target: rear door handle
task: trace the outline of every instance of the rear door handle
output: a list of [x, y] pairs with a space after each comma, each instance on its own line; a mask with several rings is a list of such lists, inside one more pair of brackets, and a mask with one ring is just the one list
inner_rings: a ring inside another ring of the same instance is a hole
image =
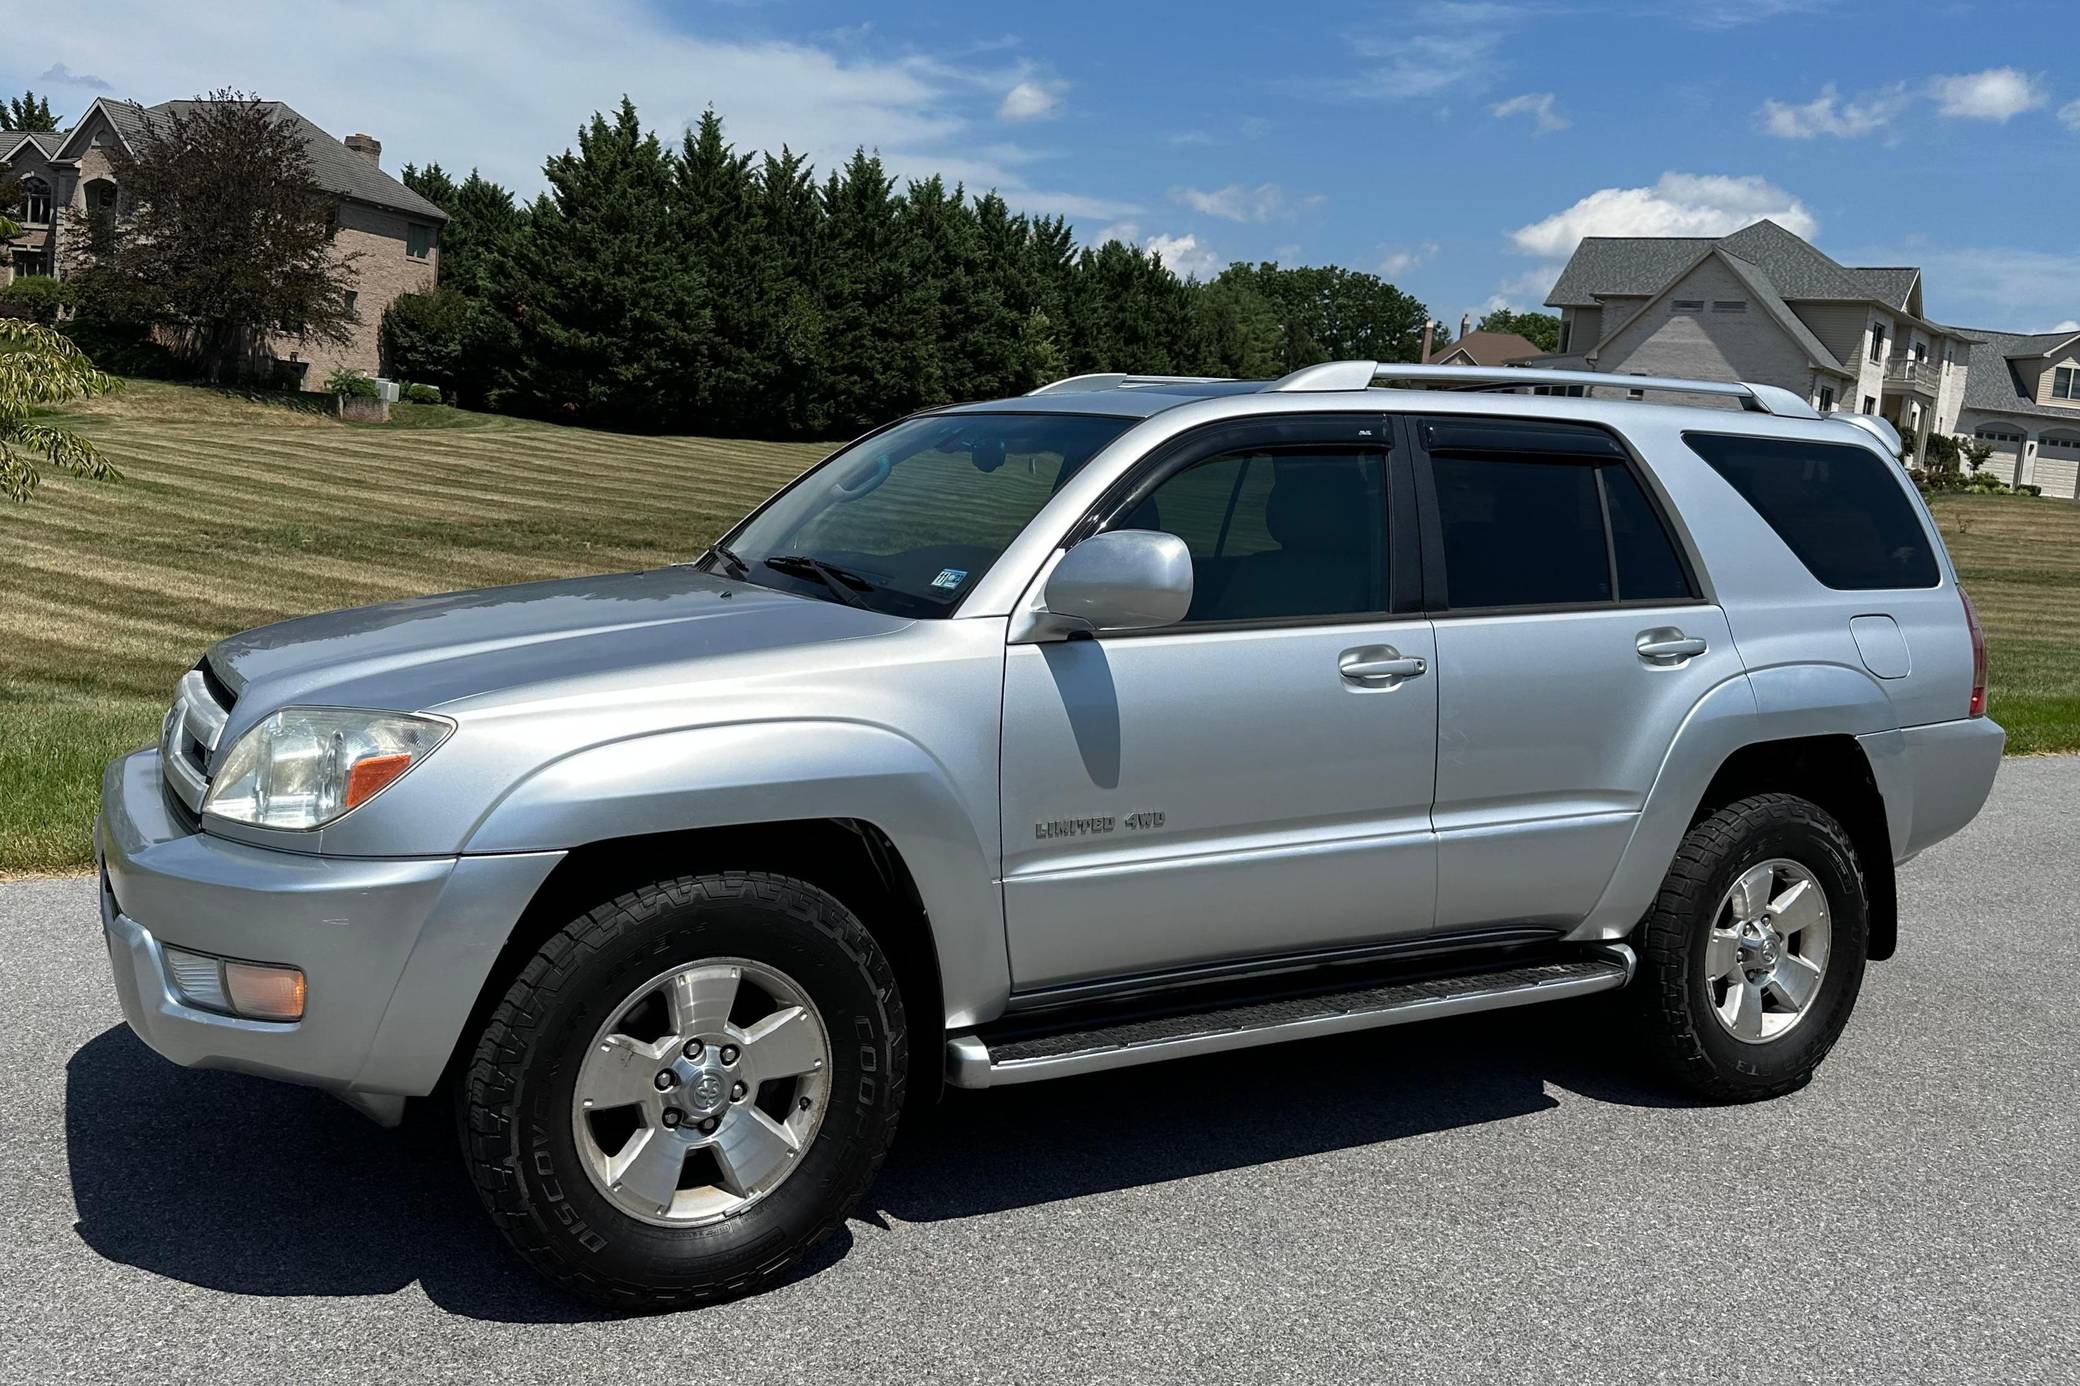
[[1368, 646], [1347, 650], [1339, 657], [1339, 671], [1345, 679], [1355, 682], [1370, 682], [1389, 679], [1421, 676], [1427, 672], [1427, 662], [1422, 657], [1402, 656], [1393, 646]]
[[1658, 663], [1672, 663], [1706, 653], [1708, 646], [1706, 639], [1689, 636], [1675, 627], [1663, 627], [1640, 632], [1636, 640], [1635, 650], [1645, 660]]

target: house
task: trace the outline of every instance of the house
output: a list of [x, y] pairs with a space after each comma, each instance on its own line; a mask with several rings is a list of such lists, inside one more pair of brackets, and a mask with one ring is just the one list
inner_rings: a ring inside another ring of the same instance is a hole
[[[1844, 409], [1882, 416], [1917, 438], [1917, 461], [1931, 432], [1955, 432], [1964, 402], [1971, 355], [1981, 335], [1938, 324], [1923, 313], [1921, 272], [1913, 267], [1845, 267], [1776, 223], [1764, 220], [1721, 238], [1590, 237], [1582, 240], [1545, 302], [1562, 316], [1560, 351], [1525, 364], [1643, 375], [1751, 381], [1786, 388], [1824, 411]], [[1698, 404], [1727, 403], [1695, 396]]]
[[[384, 309], [402, 293], [431, 290], [437, 281], [440, 233], [448, 217], [436, 206], [381, 169], [379, 141], [363, 133], [335, 139], [285, 103], [264, 102], [275, 121], [290, 123], [304, 142], [317, 186], [337, 199], [337, 245], [342, 253], [358, 253], [350, 293], [359, 320], [347, 344], [337, 346], [278, 341], [273, 350], [313, 390], [338, 368], [378, 372], [378, 332]], [[191, 111], [203, 102], [173, 101], [146, 108], [134, 102], [103, 98], [95, 100], [70, 131], [30, 133], [0, 157], [24, 183], [24, 235], [13, 243], [2, 282], [24, 272], [65, 276], [69, 261], [67, 237], [79, 234], [67, 221], [66, 212], [112, 211], [119, 215], [128, 208], [111, 155], [118, 149], [129, 151], [152, 119]]]
[[1446, 349], [1432, 358], [1431, 365], [1492, 367], [1516, 364], [1540, 355], [1543, 349], [1519, 334], [1479, 330], [1464, 333]]
[[2080, 473], [2080, 332], [2021, 334], [1975, 330], [1966, 391], [1955, 431], [1962, 437], [1984, 442], [1994, 449], [1986, 465], [2006, 483], [2038, 485], [2046, 496], [2076, 499], [2076, 473]]

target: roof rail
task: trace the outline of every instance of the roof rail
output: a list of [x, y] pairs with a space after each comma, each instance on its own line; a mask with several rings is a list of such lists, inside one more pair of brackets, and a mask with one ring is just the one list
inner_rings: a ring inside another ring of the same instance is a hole
[[1787, 389], [1761, 384], [1613, 374], [1548, 368], [1405, 365], [1367, 361], [1338, 361], [1302, 368], [1264, 387], [1272, 392], [1354, 391], [1368, 388], [1376, 381], [1430, 382], [1473, 389], [1586, 386], [1738, 397], [1746, 410], [1786, 417], [1816, 419], [1823, 416], [1812, 405]]
[[1092, 373], [1062, 379], [1029, 391], [1029, 396], [1057, 393], [1078, 393], [1137, 388], [1153, 388], [1168, 384], [1201, 384], [1232, 383], [1228, 377], [1145, 375], [1122, 373]]

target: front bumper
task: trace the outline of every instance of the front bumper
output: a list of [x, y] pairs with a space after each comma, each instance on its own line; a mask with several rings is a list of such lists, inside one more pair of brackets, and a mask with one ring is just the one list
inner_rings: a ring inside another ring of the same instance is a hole
[[[184, 1066], [232, 1070], [312, 1085], [331, 1091], [387, 1125], [398, 1119], [405, 1097], [427, 1093], [437, 1081], [511, 928], [561, 853], [392, 859], [322, 857], [240, 844], [190, 829], [167, 804], [156, 749], [114, 761], [105, 771], [96, 837], [102, 922], [125, 1019], [149, 1048]], [[294, 965], [309, 978], [304, 1017], [288, 1024], [245, 1020], [183, 1004], [169, 984], [162, 948], [167, 945], [244, 960]]]

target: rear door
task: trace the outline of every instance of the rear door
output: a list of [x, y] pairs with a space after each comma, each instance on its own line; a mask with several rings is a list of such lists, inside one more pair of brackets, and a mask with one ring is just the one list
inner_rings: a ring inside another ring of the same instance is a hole
[[1434, 818], [1439, 850], [1438, 927], [1443, 930], [1516, 922], [1568, 927], [1587, 915], [1603, 892], [1679, 726], [1710, 687], [1743, 671], [1722, 610], [1705, 602], [1648, 474], [1612, 431], [1577, 423], [1448, 416], [1410, 419], [1423, 509], [1426, 594], [1438, 651], [1439, 740]]
[[1385, 417], [1374, 413], [1245, 421], [1197, 433], [1154, 459], [1111, 504], [1100, 528], [1160, 529], [1183, 537], [1194, 558], [1195, 599], [1184, 622], [1157, 630], [1008, 648], [1002, 747], [1004, 899], [1015, 990], [1027, 992], [1240, 960], [1303, 954], [1429, 931], [1436, 864], [1429, 818], [1436, 730], [1430, 623], [1420, 614], [1413, 481], [1404, 458], [1390, 461]]

